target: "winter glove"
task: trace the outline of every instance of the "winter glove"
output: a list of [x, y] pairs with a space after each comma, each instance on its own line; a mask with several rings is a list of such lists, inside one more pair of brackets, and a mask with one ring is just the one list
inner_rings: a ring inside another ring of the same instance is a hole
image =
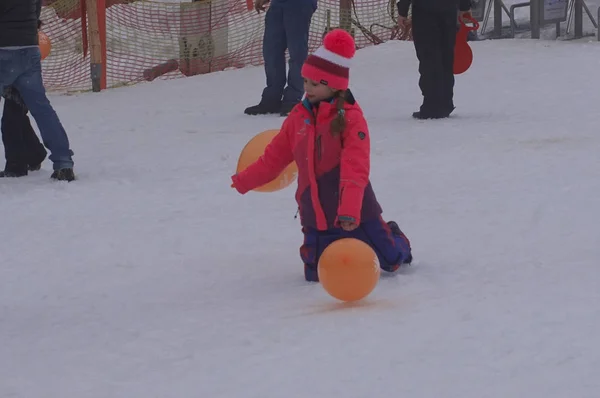
[[352, 231], [359, 227], [358, 226], [358, 225], [353, 217], [347, 216], [338, 216], [338, 221], [341, 228], [346, 231]]

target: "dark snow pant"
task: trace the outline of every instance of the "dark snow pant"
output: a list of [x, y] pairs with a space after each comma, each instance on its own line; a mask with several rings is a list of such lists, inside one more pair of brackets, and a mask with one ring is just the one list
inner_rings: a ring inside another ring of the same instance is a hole
[[404, 263], [412, 261], [411, 247], [408, 238], [402, 233], [400, 237], [394, 235], [385, 221], [381, 218], [362, 222], [358, 228], [352, 231], [345, 231], [339, 228], [321, 231], [311, 228], [303, 227], [304, 242], [300, 249], [300, 254], [304, 265], [305, 277], [307, 281], [318, 281], [318, 274], [317, 267], [321, 255], [328, 246], [335, 241], [342, 238], [356, 238], [368, 244], [374, 250], [378, 257], [381, 269], [388, 272], [394, 272]]
[[[265, 29], [263, 41], [263, 54], [266, 77], [266, 86], [263, 92], [261, 102], [267, 105], [296, 104], [301, 100], [303, 93], [303, 79], [301, 75], [301, 68], [308, 55], [308, 48], [309, 30], [312, 16], [315, 10], [313, 0], [289, 0], [287, 1], [273, 1], [266, 12], [265, 21]], [[286, 77], [286, 48], [289, 53], [289, 70]]]
[[439, 12], [413, 7], [412, 18], [412, 28], [413, 40], [419, 64], [420, 79], [419, 84], [423, 97], [423, 102], [420, 109], [421, 114], [428, 117], [448, 115], [454, 109], [453, 92], [455, 80], [453, 71], [454, 57], [454, 50], [456, 39], [458, 14], [456, 10]]
[[47, 153], [44, 147], [41, 143], [30, 122], [27, 107], [11, 99], [5, 99], [4, 104], [1, 122], [2, 141], [4, 146], [6, 162], [6, 169], [13, 171], [26, 170], [28, 166], [34, 166], [43, 161]]

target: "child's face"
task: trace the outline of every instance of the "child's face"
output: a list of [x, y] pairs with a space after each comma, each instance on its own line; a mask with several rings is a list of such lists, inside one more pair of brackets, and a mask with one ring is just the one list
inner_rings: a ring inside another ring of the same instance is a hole
[[335, 91], [329, 87], [318, 82], [304, 78], [304, 90], [306, 94], [306, 97], [310, 103], [316, 103], [325, 99], [329, 98], [334, 95]]

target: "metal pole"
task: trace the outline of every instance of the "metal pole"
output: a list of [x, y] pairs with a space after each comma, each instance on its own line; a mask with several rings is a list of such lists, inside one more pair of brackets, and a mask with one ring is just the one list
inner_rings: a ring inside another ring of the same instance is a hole
[[352, 35], [352, 4], [351, 0], [340, 0], [339, 5], [339, 27], [345, 30]]
[[497, 37], [501, 37], [502, 31], [502, 0], [494, 0], [494, 35]]
[[540, 39], [541, 28], [540, 23], [542, 8], [541, 7], [541, 0], [531, 0], [530, 9], [531, 33], [531, 39]]
[[582, 4], [583, 0], [575, 0], [574, 11], [574, 34], [575, 38], [579, 38], [583, 37], [583, 8]]

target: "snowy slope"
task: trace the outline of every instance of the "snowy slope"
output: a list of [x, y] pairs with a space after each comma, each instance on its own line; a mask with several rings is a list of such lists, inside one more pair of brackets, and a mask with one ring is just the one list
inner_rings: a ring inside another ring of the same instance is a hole
[[74, 96], [53, 96], [52, 101], [70, 134], [80, 181], [70, 184], [49, 182], [51, 164], [23, 179], [0, 179], [0, 398], [320, 398], [407, 397], [416, 398], [597, 397], [600, 390], [600, 347], [597, 343], [600, 327], [600, 236], [597, 225], [600, 218], [599, 91], [595, 83], [600, 62], [600, 44], [509, 40], [473, 42], [476, 60], [470, 72], [457, 78], [456, 113], [450, 120], [421, 122], [409, 118], [419, 103], [417, 67], [411, 42], [393, 42], [359, 51], [351, 73], [352, 87], [369, 120], [372, 137], [372, 181], [386, 218], [397, 220], [413, 242], [416, 267], [409, 273], [383, 278], [371, 296], [359, 306], [338, 305], [319, 285], [304, 282], [298, 248], [302, 239], [291, 188], [278, 193], [239, 195], [228, 186], [240, 149], [254, 133], [281, 125], [281, 117], [244, 117], [242, 109], [259, 98], [265, 76], [259, 67]]

